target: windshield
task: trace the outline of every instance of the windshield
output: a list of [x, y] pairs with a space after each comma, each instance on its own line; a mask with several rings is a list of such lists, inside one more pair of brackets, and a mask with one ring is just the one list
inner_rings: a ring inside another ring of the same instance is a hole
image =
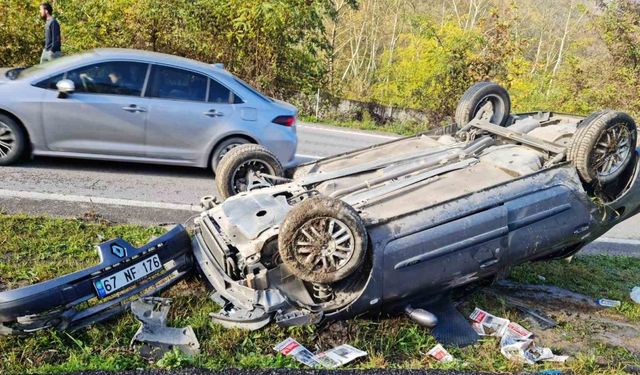
[[78, 58], [78, 55], [71, 55], [55, 59], [41, 64], [35, 65], [25, 69], [18, 71], [14, 78], [8, 77], [12, 79], [20, 79], [27, 78], [43, 71], [46, 69], [50, 69], [66, 63], [70, 60]]

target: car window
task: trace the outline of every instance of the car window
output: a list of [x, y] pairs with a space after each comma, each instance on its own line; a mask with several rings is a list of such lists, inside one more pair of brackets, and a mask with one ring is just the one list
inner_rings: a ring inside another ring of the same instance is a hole
[[209, 97], [208, 101], [213, 103], [228, 104], [238, 104], [243, 103], [242, 99], [236, 95], [230, 90], [215, 80], [212, 79], [210, 80]]
[[206, 101], [207, 77], [200, 74], [176, 68], [154, 65], [152, 69], [148, 86], [145, 96], [155, 98], [171, 99], [195, 101]]
[[120, 61], [113, 61], [93, 64], [69, 71], [66, 78], [73, 81], [75, 85], [75, 91], [87, 93], [140, 96], [144, 83], [148, 66], [147, 64], [134, 62]]
[[35, 84], [36, 87], [47, 89], [57, 90], [57, 84], [60, 80], [64, 79], [64, 73], [62, 73], [46, 79]]

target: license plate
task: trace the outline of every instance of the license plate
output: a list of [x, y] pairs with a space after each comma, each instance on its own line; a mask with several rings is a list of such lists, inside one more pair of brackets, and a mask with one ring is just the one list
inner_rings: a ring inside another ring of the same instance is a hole
[[161, 269], [162, 265], [157, 254], [107, 277], [94, 282], [94, 286], [98, 294], [98, 298], [103, 298], [157, 271]]

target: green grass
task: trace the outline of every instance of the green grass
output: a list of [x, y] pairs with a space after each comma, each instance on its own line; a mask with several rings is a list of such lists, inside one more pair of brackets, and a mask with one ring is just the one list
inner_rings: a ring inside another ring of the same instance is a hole
[[379, 124], [372, 120], [366, 119], [360, 121], [354, 120], [319, 119], [313, 116], [301, 116], [299, 121], [323, 124], [354, 129], [374, 131], [396, 134], [404, 136], [410, 136], [430, 129], [429, 125], [423, 123], [411, 122], [392, 122], [383, 124]]
[[[440, 364], [426, 356], [426, 352], [436, 343], [427, 330], [414, 324], [403, 317], [380, 319], [359, 319], [335, 324], [324, 331], [311, 327], [280, 328], [273, 325], [259, 331], [227, 330], [211, 322], [208, 313], [218, 308], [208, 297], [205, 281], [192, 276], [163, 295], [174, 299], [170, 314], [170, 324], [176, 326], [192, 325], [200, 341], [202, 354], [191, 359], [174, 351], [155, 363], [150, 363], [129, 349], [129, 342], [139, 325], [129, 313], [82, 331], [67, 333], [48, 330], [24, 337], [0, 337], [0, 373], [51, 373], [91, 369], [118, 370], [152, 367], [174, 368], [195, 366], [216, 369], [235, 367], [245, 368], [302, 367], [293, 360], [276, 354], [271, 347], [291, 335], [312, 350], [327, 349], [341, 343], [348, 343], [369, 352], [368, 357], [350, 366], [358, 368], [448, 368], [493, 371], [530, 371], [555, 368], [571, 369], [578, 374], [619, 374], [625, 365], [640, 362], [639, 358], [623, 348], [589, 341], [589, 325], [581, 320], [564, 320], [552, 332], [561, 342], [582, 343], [580, 350], [565, 352], [573, 357], [569, 363], [525, 366], [507, 361], [500, 353], [497, 340], [490, 338], [470, 347], [450, 350], [457, 360], [448, 364]], [[96, 260], [94, 246], [104, 238], [120, 236], [136, 244], [144, 243], [149, 237], [163, 232], [158, 228], [146, 228], [71, 220], [0, 215], [0, 271], [2, 288], [34, 282], [84, 267]], [[513, 271], [512, 279], [540, 284], [539, 274], [551, 283], [595, 297], [605, 297], [622, 300], [621, 308], [601, 312], [607, 316], [639, 323], [640, 308], [631, 302], [628, 295], [629, 287], [640, 283], [640, 259], [600, 256], [596, 257], [579, 257], [569, 264], [558, 261], [519, 266]], [[476, 293], [460, 307], [466, 315], [476, 306], [520, 322], [528, 328], [522, 317], [501, 300], [483, 293]], [[553, 343], [552, 348], [559, 351], [567, 350]]]

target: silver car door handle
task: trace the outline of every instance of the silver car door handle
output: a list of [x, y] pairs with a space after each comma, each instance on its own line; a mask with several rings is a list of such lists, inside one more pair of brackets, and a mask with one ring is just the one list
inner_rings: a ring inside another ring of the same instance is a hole
[[212, 109], [206, 112], [204, 112], [202, 113], [206, 116], [213, 117], [220, 117], [225, 115], [223, 113], [216, 110], [214, 109]]
[[139, 112], [146, 112], [146, 109], [135, 105], [132, 105], [128, 106], [122, 107], [123, 110], [134, 113]]

